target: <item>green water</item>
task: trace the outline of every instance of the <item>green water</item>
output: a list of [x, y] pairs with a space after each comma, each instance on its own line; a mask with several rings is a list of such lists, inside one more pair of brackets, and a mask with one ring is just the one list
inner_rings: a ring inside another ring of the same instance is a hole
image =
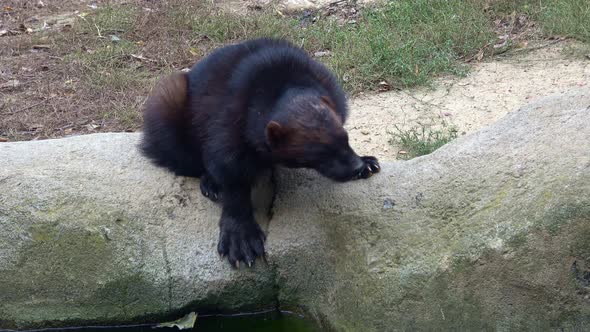
[[35, 330], [33, 331], [60, 332], [104, 332], [108, 331], [119, 332], [171, 332], [175, 331], [202, 332], [228, 332], [233, 331], [246, 332], [320, 332], [320, 330], [312, 323], [296, 315], [278, 312], [267, 312], [269, 313], [228, 316], [220, 316], [198, 317], [194, 328], [190, 330], [179, 330], [176, 328], [155, 328], [151, 325], [106, 327], [85, 327], [61, 329], [53, 329]]
[[319, 330], [308, 321], [294, 315], [288, 314], [275, 313], [251, 315], [247, 316], [206, 318], [201, 320], [197, 320], [196, 328], [192, 331], [213, 332], [241, 331], [248, 332], [253, 331], [266, 332], [319, 332]]

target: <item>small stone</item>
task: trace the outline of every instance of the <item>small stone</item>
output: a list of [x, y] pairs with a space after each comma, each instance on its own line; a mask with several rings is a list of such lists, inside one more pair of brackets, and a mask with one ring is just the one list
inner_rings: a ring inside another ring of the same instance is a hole
[[394, 207], [395, 205], [395, 201], [391, 199], [387, 198], [389, 199], [385, 199], [383, 203], [383, 209], [390, 209]]
[[332, 56], [332, 53], [329, 51], [319, 51], [314, 53], [314, 57], [321, 57]]

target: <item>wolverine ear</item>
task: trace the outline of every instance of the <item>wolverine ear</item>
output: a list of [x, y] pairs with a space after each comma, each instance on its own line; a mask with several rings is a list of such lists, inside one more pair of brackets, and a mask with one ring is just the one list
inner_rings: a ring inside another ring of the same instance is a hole
[[283, 127], [277, 122], [275, 121], [271, 121], [267, 124], [266, 129], [266, 140], [268, 144], [272, 147], [275, 147], [280, 144], [285, 135], [285, 131]]
[[324, 96], [326, 95], [322, 96], [321, 95], [321, 100], [329, 107], [333, 110], [335, 111], [336, 110], [336, 106], [332, 99], [328, 96]]

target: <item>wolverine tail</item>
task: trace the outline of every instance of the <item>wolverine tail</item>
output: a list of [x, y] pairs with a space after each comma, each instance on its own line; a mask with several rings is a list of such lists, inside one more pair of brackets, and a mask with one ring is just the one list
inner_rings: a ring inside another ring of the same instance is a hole
[[201, 158], [198, 145], [191, 134], [191, 116], [188, 103], [188, 85], [187, 76], [183, 73], [174, 73], [160, 80], [147, 100], [144, 110], [144, 121], [143, 134], [140, 148], [143, 155], [147, 157], [157, 165], [169, 169], [177, 175], [198, 177], [202, 172]]

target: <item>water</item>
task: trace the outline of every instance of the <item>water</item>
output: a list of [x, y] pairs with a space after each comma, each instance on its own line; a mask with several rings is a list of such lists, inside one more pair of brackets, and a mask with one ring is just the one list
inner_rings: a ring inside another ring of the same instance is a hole
[[175, 331], [200, 332], [232, 332], [234, 331], [243, 332], [320, 332], [320, 330], [312, 323], [294, 314], [278, 312], [274, 311], [265, 313], [228, 316], [218, 316], [198, 317], [194, 328], [190, 330], [180, 330], [176, 328], [155, 328], [151, 325], [118, 326], [66, 328], [62, 329], [55, 328], [33, 331], [58, 332], [104, 332], [108, 331], [119, 332], [171, 332]]

